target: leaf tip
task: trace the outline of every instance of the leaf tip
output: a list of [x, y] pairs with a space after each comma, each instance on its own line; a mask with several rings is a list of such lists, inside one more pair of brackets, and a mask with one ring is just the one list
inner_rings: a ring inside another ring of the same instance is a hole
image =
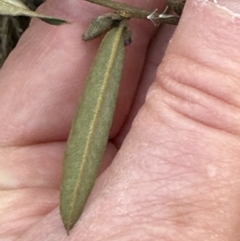
[[68, 224], [65, 224], [64, 222], [64, 226], [66, 230], [68, 237], [70, 234], [70, 230], [74, 227]]
[[67, 21], [62, 19], [50, 18], [40, 18], [41, 20], [49, 24], [54, 25], [58, 25], [56, 26], [65, 24], [69, 24], [71, 23]]

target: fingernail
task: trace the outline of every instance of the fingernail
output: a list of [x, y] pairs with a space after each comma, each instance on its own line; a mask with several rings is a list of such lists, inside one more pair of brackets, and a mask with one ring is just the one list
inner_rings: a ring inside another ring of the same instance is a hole
[[240, 13], [240, 2], [235, 0], [215, 0], [215, 3], [220, 7], [225, 7], [227, 11], [228, 10], [229, 10], [233, 12], [234, 13]]

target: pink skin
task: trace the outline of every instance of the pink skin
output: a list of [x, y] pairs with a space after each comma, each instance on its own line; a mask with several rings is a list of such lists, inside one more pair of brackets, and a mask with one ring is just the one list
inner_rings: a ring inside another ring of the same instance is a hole
[[[86, 75], [100, 41], [99, 39], [86, 43], [81, 40], [81, 35], [92, 17], [107, 10], [82, 1], [51, 0], [40, 9], [44, 12], [67, 18], [72, 24], [59, 27], [50, 26], [38, 20], [34, 21], [6, 62], [0, 73], [0, 156], [0, 240], [9, 241], [57, 241], [61, 240], [98, 241], [156, 240], [167, 241], [205, 240], [212, 241], [240, 241], [239, 225], [240, 221], [240, 109], [240, 19], [229, 11], [220, 8], [211, 1], [197, 0], [188, 0], [180, 23], [170, 43], [161, 65], [158, 66], [169, 38], [175, 28], [167, 26], [162, 27], [156, 35], [156, 39], [149, 44], [155, 29], [149, 21], [133, 20], [134, 44], [126, 48], [127, 54], [126, 64], [115, 119], [103, 164], [102, 171], [112, 162], [109, 167], [99, 178], [82, 217], [72, 230], [71, 235], [67, 236], [59, 215], [59, 188], [65, 144]], [[159, 1], [131, 0], [127, 3], [152, 10], [156, 8], [164, 9], [164, 3]], [[219, 4], [240, 13], [239, 0], [218, 0]], [[154, 79], [157, 70], [157, 77], [147, 92]]]

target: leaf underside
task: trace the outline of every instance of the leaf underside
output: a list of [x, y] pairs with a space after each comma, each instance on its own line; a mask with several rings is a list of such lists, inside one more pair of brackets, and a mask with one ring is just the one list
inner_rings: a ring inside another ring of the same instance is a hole
[[67, 148], [65, 153], [63, 177], [61, 188], [60, 212], [65, 226], [68, 232], [72, 228], [79, 218], [82, 212], [95, 182], [99, 165], [105, 151], [115, 109], [123, 65], [124, 57], [124, 39], [123, 34], [125, 26], [121, 26], [114, 28], [107, 33], [101, 44], [92, 66], [82, 98], [75, 117], [67, 144]]
[[44, 21], [50, 24], [56, 25], [60, 25], [66, 23], [67, 23], [67, 21], [62, 19], [57, 18], [43, 14], [35, 12], [29, 9], [22, 1], [18, 0], [0, 0], [0, 15], [18, 16], [22, 16], [35, 17], [39, 18]]

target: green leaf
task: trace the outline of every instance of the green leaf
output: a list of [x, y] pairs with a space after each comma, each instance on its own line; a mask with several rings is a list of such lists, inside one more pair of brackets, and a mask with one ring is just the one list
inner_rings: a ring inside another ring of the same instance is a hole
[[49, 24], [54, 25], [60, 25], [68, 23], [66, 21], [66, 20], [55, 18], [51, 18], [43, 17], [45, 18], [39, 17], [41, 20]]
[[63, 178], [61, 188], [60, 213], [67, 232], [72, 228], [79, 218], [82, 212], [93, 187], [96, 179], [98, 168], [105, 151], [115, 109], [121, 77], [124, 59], [124, 35], [125, 25], [121, 24], [114, 28], [106, 34], [101, 44], [88, 77], [86, 87], [75, 117], [67, 144], [64, 162]]
[[19, 0], [0, 0], [0, 15], [20, 16], [36, 17], [48, 23], [56, 25], [60, 25], [65, 23], [69, 23], [65, 20], [61, 19], [46, 15], [32, 11], [21, 1]]
[[109, 13], [102, 15], [92, 20], [92, 21], [83, 35], [83, 40], [87, 41], [100, 36], [108, 30], [113, 27], [118, 25], [121, 20], [123, 20], [123, 17], [120, 15], [116, 13]]

